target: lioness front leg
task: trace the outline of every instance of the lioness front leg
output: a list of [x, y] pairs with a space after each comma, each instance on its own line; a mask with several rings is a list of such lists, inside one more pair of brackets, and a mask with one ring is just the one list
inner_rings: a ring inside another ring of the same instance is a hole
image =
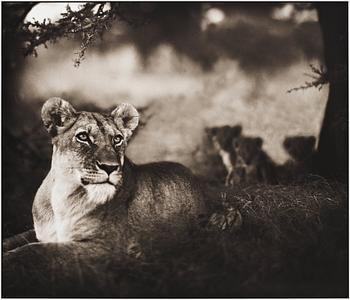
[[34, 229], [32, 229], [25, 232], [21, 233], [9, 238], [4, 239], [2, 243], [2, 247], [4, 253], [5, 252], [12, 250], [30, 243], [38, 242]]

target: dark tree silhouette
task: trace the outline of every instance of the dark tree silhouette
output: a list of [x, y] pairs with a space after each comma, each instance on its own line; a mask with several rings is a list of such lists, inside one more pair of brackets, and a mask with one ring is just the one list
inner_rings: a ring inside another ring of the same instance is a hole
[[334, 177], [346, 182], [348, 181], [348, 72], [347, 68], [348, 60], [348, 34], [347, 30], [348, 18], [348, 12], [347, 3], [318, 3], [316, 6], [323, 35], [324, 41], [325, 61], [327, 69], [329, 84], [329, 94], [318, 146], [317, 162], [316, 166], [321, 175], [328, 177]]
[[[23, 188], [26, 184], [26, 181], [20, 176], [19, 171], [14, 177], [13, 169], [21, 170], [25, 167], [21, 164], [26, 154], [19, 149], [28, 149], [31, 147], [17, 136], [13, 129], [16, 128], [16, 120], [18, 123], [17, 112], [22, 110], [28, 114], [27, 110], [23, 108], [23, 104], [18, 110], [18, 78], [21, 73], [24, 63], [24, 58], [22, 48], [23, 37], [21, 34], [21, 27], [26, 16], [35, 4], [30, 2], [14, 2], [10, 3], [2, 3], [2, 79], [2, 117], [4, 121], [2, 128], [3, 161], [2, 176], [3, 174], [3, 197], [7, 199], [3, 203], [3, 207], [6, 212], [6, 218], [3, 219], [3, 236], [7, 236], [25, 229], [29, 229], [32, 224], [32, 219], [30, 211], [31, 201], [30, 197], [34, 195], [34, 191], [27, 189], [28, 198], [18, 199], [19, 205], [17, 206], [15, 201], [8, 195], [15, 195], [12, 183], [12, 178], [16, 177]], [[30, 150], [30, 154], [25, 150], [33, 160], [37, 159], [33, 154], [35, 153]], [[18, 214], [18, 207], [22, 208], [24, 213]], [[32, 176], [33, 180], [41, 180]], [[13, 220], [12, 224], [7, 220]]]
[[26, 16], [36, 3], [30, 2], [15, 2], [11, 3], [2, 3], [2, 27], [3, 49], [2, 61], [3, 73], [7, 75], [2, 77], [3, 89], [3, 114], [6, 113], [11, 115], [11, 109], [15, 100], [16, 96], [15, 90], [17, 75], [20, 71], [23, 64], [23, 58], [22, 43], [24, 39], [21, 28], [24, 20]]

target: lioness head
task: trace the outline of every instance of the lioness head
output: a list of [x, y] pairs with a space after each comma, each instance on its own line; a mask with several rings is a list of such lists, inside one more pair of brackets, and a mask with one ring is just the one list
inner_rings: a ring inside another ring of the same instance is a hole
[[72, 184], [82, 185], [87, 189], [98, 190], [102, 187], [113, 192], [121, 183], [125, 152], [127, 143], [138, 124], [139, 120], [139, 115], [136, 109], [132, 105], [124, 103], [120, 104], [108, 115], [92, 112], [77, 112], [69, 102], [59, 98], [51, 98], [44, 103], [42, 110], [42, 119], [46, 128], [51, 135], [53, 146], [52, 171], [55, 172], [55, 178], [59, 177], [63, 177]]

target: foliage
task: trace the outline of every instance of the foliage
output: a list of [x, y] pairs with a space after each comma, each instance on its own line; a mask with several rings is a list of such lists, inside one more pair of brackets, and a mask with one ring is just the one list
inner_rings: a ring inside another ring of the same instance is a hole
[[37, 47], [43, 44], [46, 48], [48, 42], [54, 42], [63, 37], [67, 38], [76, 37], [81, 37], [81, 45], [74, 62], [75, 66], [79, 66], [85, 55], [87, 48], [97, 40], [103, 38], [103, 34], [111, 28], [113, 22], [118, 21], [123, 21], [133, 26], [137, 26], [145, 22], [147, 18], [146, 15], [135, 18], [127, 4], [114, 3], [108, 4], [105, 2], [96, 2], [88, 3], [83, 4], [77, 11], [73, 11], [68, 4], [65, 12], [61, 13], [61, 17], [58, 21], [53, 23], [50, 19], [46, 19], [42, 22], [36, 21], [24, 23], [21, 29], [21, 33], [25, 42], [25, 55], [32, 55], [37, 56]]

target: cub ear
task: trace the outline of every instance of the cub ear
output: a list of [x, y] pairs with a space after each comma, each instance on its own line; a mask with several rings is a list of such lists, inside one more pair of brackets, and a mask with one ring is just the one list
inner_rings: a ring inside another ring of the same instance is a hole
[[233, 137], [237, 137], [241, 135], [242, 131], [242, 126], [240, 125], [236, 125], [231, 128], [232, 132], [232, 135]]
[[54, 137], [62, 132], [68, 127], [76, 120], [77, 114], [75, 110], [72, 105], [68, 102], [58, 97], [54, 97], [47, 100], [44, 104], [41, 111], [41, 115], [44, 125], [49, 133]]
[[217, 135], [218, 129], [218, 127], [205, 127], [205, 133], [210, 136], [214, 136]]
[[309, 136], [307, 140], [309, 148], [309, 149], [313, 149], [315, 146], [316, 142], [316, 138], [314, 136], [310, 136], [310, 138]]
[[135, 107], [130, 104], [126, 103], [121, 103], [112, 111], [111, 116], [112, 116], [115, 123], [120, 130], [122, 130], [127, 139], [129, 139], [139, 123], [139, 114]]
[[262, 138], [258, 137], [255, 139], [256, 144], [259, 149], [262, 147], [263, 143], [263, 142]]

